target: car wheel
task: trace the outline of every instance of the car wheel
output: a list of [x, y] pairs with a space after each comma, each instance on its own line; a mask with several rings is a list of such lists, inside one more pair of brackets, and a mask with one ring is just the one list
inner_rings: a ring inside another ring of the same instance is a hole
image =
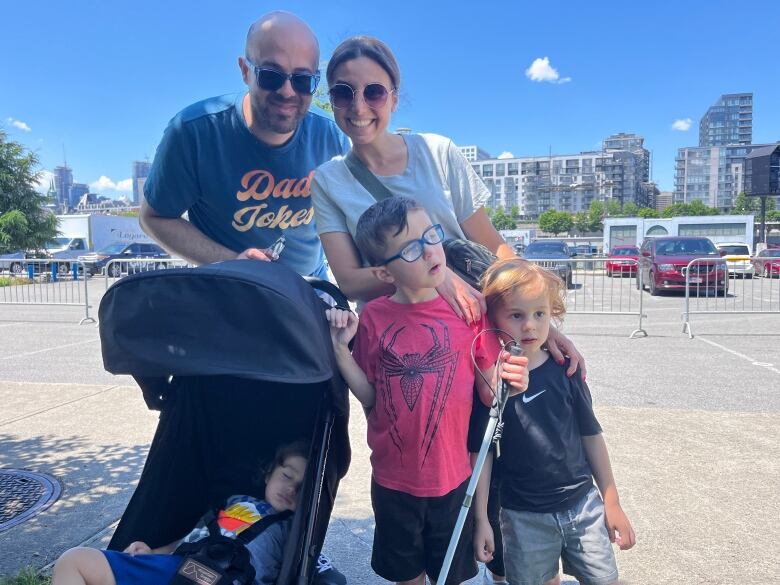
[[648, 283], [650, 295], [654, 296], [658, 296], [660, 291], [657, 288], [655, 282], [654, 274], [651, 271], [648, 278], [649, 284]]
[[116, 263], [111, 265], [109, 271], [109, 275], [112, 277], [117, 278], [121, 276], [121, 268], [120, 264]]
[[608, 277], [612, 277], [613, 275], [613, 270], [608, 268], [606, 272], [606, 276]]
[[58, 275], [61, 276], [66, 276], [70, 274], [71, 268], [69, 263], [60, 263], [58, 266]]
[[23, 270], [23, 266], [21, 263], [15, 262], [10, 265], [10, 272], [15, 275], [19, 275], [23, 273], [24, 269]]
[[573, 275], [571, 271], [567, 272], [565, 281], [566, 283], [566, 288], [568, 289], [572, 289], [573, 287]]
[[763, 277], [768, 278], [770, 277], [770, 274], [768, 265], [765, 265], [763, 269]]

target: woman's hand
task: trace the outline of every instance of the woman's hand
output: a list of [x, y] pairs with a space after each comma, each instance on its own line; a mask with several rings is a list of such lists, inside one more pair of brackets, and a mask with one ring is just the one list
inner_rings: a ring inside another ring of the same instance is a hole
[[445, 278], [443, 282], [437, 289], [439, 293], [452, 308], [457, 315], [468, 323], [474, 323], [478, 322], [486, 311], [486, 306], [484, 298], [482, 294], [467, 283], [457, 275], [448, 267], [445, 272]]
[[586, 365], [584, 361], [584, 357], [578, 352], [572, 341], [553, 327], [550, 328], [546, 344], [551, 355], [557, 363], [562, 365], [564, 362], [564, 356], [568, 356], [570, 360], [570, 365], [566, 373], [569, 377], [574, 375], [578, 366], [581, 368], [581, 377], [584, 382], [586, 379]]

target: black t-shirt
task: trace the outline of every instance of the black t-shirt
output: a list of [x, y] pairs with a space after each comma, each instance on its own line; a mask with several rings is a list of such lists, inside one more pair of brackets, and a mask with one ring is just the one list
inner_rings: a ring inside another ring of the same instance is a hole
[[[501, 474], [500, 504], [508, 509], [537, 512], [553, 512], [568, 509], [586, 494], [593, 484], [591, 472], [580, 437], [601, 434], [601, 428], [593, 412], [591, 396], [587, 386], [581, 379], [579, 370], [570, 379], [565, 374], [568, 362], [561, 367], [550, 357], [542, 365], [530, 371], [529, 389], [524, 393], [510, 398], [503, 413], [504, 429], [500, 444], [501, 457], [494, 462]], [[488, 418], [488, 409], [475, 403], [469, 436], [469, 450], [475, 453], [479, 450]]]

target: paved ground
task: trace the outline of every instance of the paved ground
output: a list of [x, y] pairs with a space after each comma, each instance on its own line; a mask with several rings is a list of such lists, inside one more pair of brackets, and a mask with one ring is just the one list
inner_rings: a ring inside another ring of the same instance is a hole
[[[681, 333], [682, 298], [644, 296], [646, 339], [628, 339], [639, 318], [631, 316], [569, 315], [563, 327], [587, 357], [590, 384], [611, 452], [622, 499], [639, 537], [634, 550], [617, 554], [624, 583], [637, 584], [686, 583], [727, 584], [747, 582], [780, 583], [780, 360], [780, 315], [693, 315], [694, 340]], [[98, 545], [106, 541], [136, 482], [157, 418], [146, 409], [131, 379], [103, 372], [96, 326], [77, 324], [84, 312], [74, 308], [0, 305], [0, 468], [21, 468], [53, 474], [64, 486], [63, 496], [51, 508], [19, 526], [0, 534], [0, 575], [11, 574], [28, 565], [43, 567], [68, 547], [85, 542]], [[352, 584], [380, 583], [368, 566], [373, 527], [368, 493], [369, 477], [364, 418], [354, 407], [351, 426], [354, 461], [340, 491], [325, 548]], [[628, 279], [616, 286], [630, 288]], [[89, 294], [97, 301], [97, 286]]]

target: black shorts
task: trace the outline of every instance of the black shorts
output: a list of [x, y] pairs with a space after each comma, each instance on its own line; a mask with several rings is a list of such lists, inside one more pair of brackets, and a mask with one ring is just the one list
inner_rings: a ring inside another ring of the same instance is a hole
[[[446, 495], [438, 497], [418, 497], [380, 486], [372, 479], [371, 494], [376, 526], [374, 535], [371, 566], [378, 575], [387, 580], [396, 582], [412, 580], [424, 572], [436, 582], [465, 496], [468, 480]], [[478, 571], [474, 556], [472, 539], [473, 529], [473, 508], [468, 514], [445, 585], [457, 585], [475, 576]]]

